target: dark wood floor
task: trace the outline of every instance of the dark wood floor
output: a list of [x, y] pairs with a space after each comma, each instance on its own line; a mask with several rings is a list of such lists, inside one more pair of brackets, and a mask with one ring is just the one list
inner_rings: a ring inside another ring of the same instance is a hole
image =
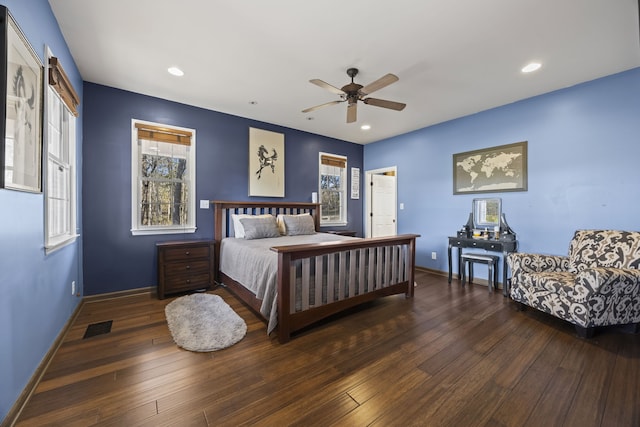
[[[211, 353], [194, 353], [177, 348], [168, 332], [163, 309], [171, 299], [160, 301], [147, 294], [85, 304], [36, 391], [22, 413], [17, 425], [112, 426], [314, 425], [375, 426], [640, 426], [640, 336], [627, 333], [621, 328], [598, 332], [590, 341], [578, 338], [570, 325], [531, 310], [520, 312], [500, 292], [489, 294], [486, 287], [477, 284], [463, 288], [456, 280], [450, 287], [443, 277], [419, 272], [415, 298], [389, 297], [309, 330], [284, 345], [266, 336], [264, 324], [224, 289], [215, 289], [248, 323], [248, 336], [231, 348]], [[113, 319], [112, 333], [82, 340], [87, 325]]]

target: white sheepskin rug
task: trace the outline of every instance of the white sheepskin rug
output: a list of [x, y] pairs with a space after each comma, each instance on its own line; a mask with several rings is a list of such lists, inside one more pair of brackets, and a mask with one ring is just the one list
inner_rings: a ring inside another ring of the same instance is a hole
[[176, 344], [184, 349], [197, 352], [209, 352], [226, 348], [238, 342], [245, 336], [247, 329], [246, 323], [220, 296], [206, 293], [197, 293], [178, 298], [168, 304], [165, 308], [165, 313], [169, 329]]

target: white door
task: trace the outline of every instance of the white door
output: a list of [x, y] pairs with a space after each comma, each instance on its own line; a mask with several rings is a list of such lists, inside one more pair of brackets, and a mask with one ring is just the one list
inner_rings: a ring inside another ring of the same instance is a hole
[[370, 187], [371, 191], [371, 210], [370, 215], [371, 233], [371, 237], [391, 236], [397, 234], [396, 211], [396, 176], [392, 176], [380, 174], [373, 174], [371, 177]]

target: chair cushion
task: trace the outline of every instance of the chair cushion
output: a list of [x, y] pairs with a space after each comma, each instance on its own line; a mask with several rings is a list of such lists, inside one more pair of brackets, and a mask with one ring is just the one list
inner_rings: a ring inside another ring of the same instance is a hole
[[584, 269], [601, 267], [624, 268], [640, 268], [640, 232], [635, 232], [608, 230], [577, 230], [571, 242], [569, 250], [569, 271], [576, 274]]
[[511, 297], [515, 300], [568, 321], [572, 321], [571, 312], [572, 302], [571, 295], [573, 292], [574, 278], [574, 274], [567, 272], [542, 272], [538, 273], [529, 273], [521, 275], [520, 280], [512, 282]]
[[460, 256], [462, 260], [470, 260], [474, 262], [488, 263], [492, 262], [496, 265], [500, 257], [493, 255], [482, 254], [470, 253], [464, 253]]

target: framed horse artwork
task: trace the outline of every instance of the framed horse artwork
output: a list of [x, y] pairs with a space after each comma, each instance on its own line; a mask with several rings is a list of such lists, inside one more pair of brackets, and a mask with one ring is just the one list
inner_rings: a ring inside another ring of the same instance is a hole
[[284, 134], [255, 128], [250, 128], [249, 143], [249, 196], [276, 197], [285, 197], [284, 172], [285, 165], [284, 148]]

